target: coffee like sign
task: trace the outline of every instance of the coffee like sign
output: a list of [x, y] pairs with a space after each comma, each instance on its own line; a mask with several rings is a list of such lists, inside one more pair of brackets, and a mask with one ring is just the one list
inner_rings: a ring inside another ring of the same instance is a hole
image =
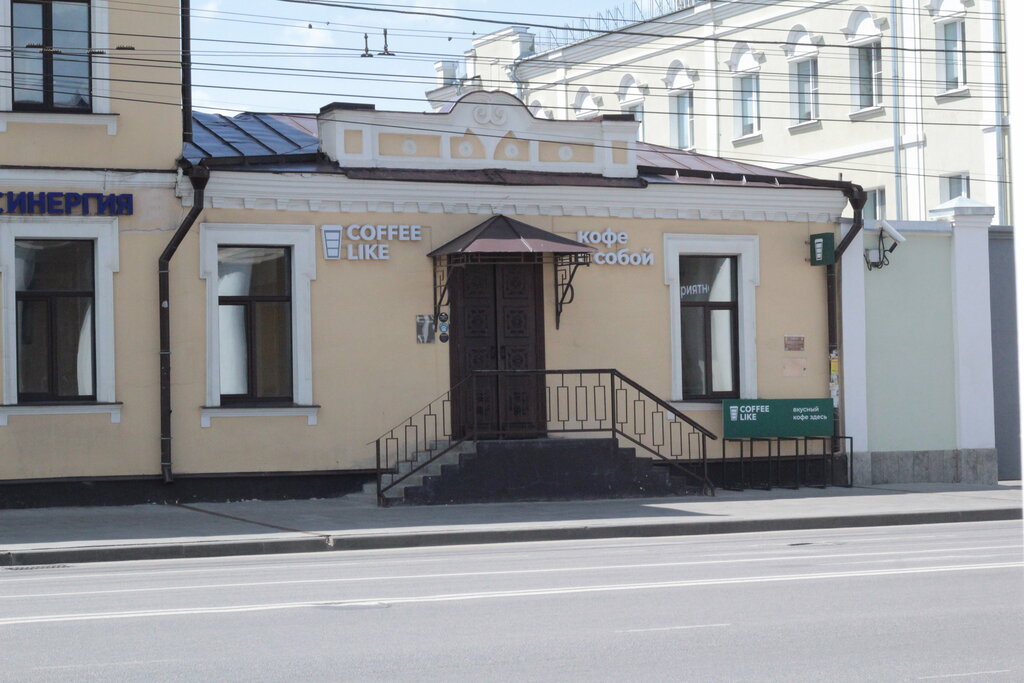
[[422, 225], [387, 225], [353, 224], [348, 226], [334, 225], [325, 225], [321, 227], [324, 256], [327, 260], [373, 261], [385, 261], [390, 259], [390, 247], [392, 241], [420, 241], [422, 237]]

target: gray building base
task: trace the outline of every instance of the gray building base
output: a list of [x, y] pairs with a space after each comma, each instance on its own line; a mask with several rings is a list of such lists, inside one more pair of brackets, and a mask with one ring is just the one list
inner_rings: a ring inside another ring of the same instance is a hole
[[998, 462], [996, 448], [935, 451], [864, 452], [853, 453], [852, 464], [853, 485], [868, 485], [910, 483], [952, 483], [994, 485], [998, 483]]

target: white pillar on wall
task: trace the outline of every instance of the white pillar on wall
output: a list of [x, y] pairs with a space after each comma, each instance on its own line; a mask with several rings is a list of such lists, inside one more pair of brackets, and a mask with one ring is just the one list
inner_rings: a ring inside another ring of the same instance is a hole
[[929, 211], [933, 219], [946, 220], [952, 223], [952, 243], [954, 350], [956, 388], [957, 444], [960, 449], [989, 449], [995, 447], [992, 366], [988, 231], [995, 213], [995, 208], [981, 202], [963, 197], [958, 197]]
[[[841, 310], [841, 344], [843, 433], [853, 438], [853, 447], [856, 452], [870, 452], [868, 425], [867, 354], [867, 320], [863, 230], [853, 239], [842, 257], [840, 274]], [[843, 237], [851, 229], [852, 223], [844, 221], [842, 232]]]

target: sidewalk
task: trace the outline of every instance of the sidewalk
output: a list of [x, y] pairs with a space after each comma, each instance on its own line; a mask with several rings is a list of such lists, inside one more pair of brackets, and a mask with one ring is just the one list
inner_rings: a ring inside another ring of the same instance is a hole
[[695, 497], [379, 508], [365, 495], [316, 500], [13, 510], [0, 510], [0, 566], [179, 558], [526, 541], [662, 536], [1021, 519], [1021, 482], [1005, 482], [993, 487], [940, 484], [906, 484], [869, 487], [731, 492], [721, 490], [716, 497]]

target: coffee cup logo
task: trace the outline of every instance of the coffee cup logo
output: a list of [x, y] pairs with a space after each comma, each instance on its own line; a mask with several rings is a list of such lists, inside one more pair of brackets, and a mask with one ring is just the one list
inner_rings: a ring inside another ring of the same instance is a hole
[[739, 406], [730, 406], [729, 410], [730, 414], [730, 421], [737, 421], [739, 412]]

